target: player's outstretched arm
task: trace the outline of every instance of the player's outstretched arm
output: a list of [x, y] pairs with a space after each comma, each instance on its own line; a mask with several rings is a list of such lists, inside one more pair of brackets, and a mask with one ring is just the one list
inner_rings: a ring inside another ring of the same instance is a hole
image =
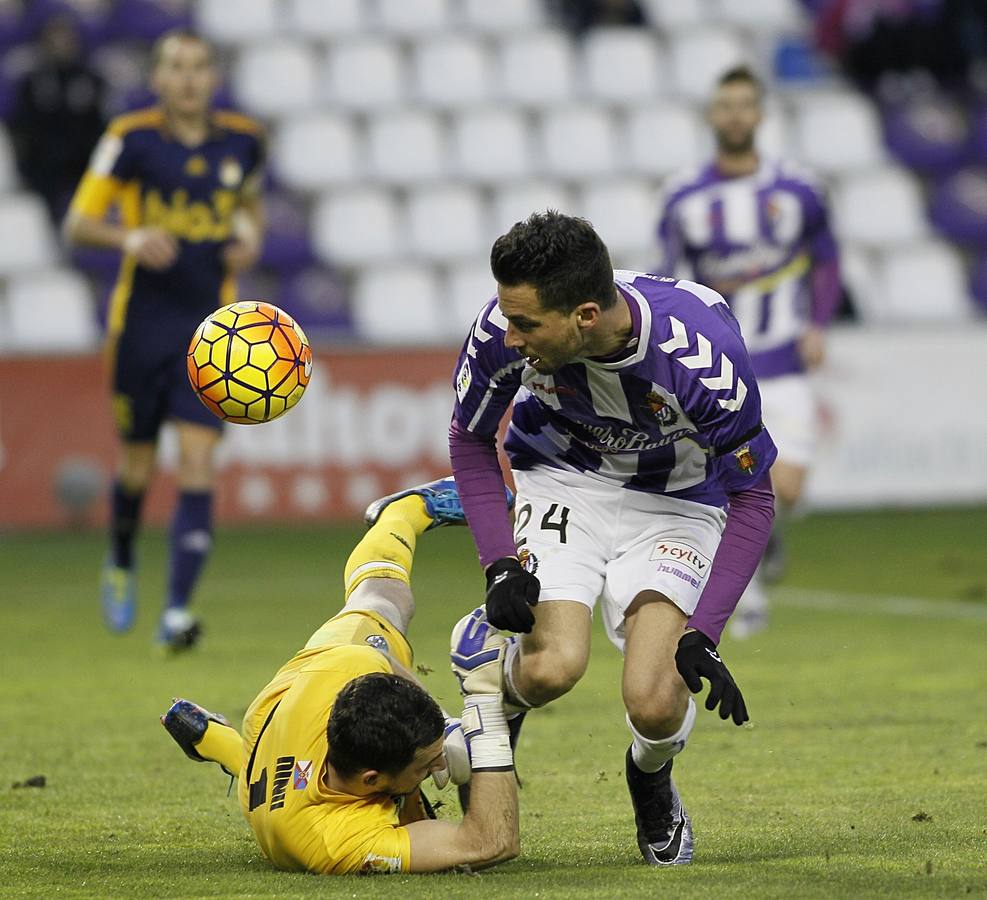
[[472, 767], [470, 806], [462, 821], [458, 823], [437, 820], [414, 822], [407, 826], [411, 844], [410, 871], [419, 873], [440, 871], [461, 866], [483, 867], [516, 858], [520, 847], [518, 816], [517, 787], [506, 719], [503, 712], [502, 694], [468, 694], [463, 715], [463, 727], [469, 741]]

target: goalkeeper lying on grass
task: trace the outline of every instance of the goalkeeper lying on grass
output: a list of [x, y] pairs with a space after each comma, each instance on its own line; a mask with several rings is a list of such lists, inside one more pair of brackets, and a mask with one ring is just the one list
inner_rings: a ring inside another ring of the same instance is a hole
[[[351, 554], [345, 569], [346, 602], [341, 612], [325, 623], [257, 696], [245, 715], [242, 736], [222, 718], [186, 700], [177, 700], [160, 721], [191, 759], [214, 761], [239, 778], [238, 800], [264, 855], [281, 869], [333, 874], [376, 872], [432, 872], [459, 866], [483, 867], [513, 858], [519, 853], [517, 797], [512, 752], [500, 694], [501, 659], [507, 639], [486, 623], [481, 609], [462, 620], [453, 633], [453, 667], [466, 695], [462, 722], [449, 718], [410, 673], [413, 653], [404, 635], [415, 607], [409, 581], [417, 537], [430, 528], [464, 521], [454, 481], [447, 479], [384, 498], [368, 508], [369, 531]], [[471, 783], [471, 806], [460, 823], [435, 820], [419, 786], [430, 774], [438, 785]]]

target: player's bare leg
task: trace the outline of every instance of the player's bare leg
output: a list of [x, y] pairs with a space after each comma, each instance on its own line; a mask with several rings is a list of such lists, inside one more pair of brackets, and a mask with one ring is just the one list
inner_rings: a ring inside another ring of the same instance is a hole
[[143, 442], [124, 442], [121, 447], [118, 469], [111, 495], [110, 549], [101, 576], [101, 597], [104, 619], [109, 629], [118, 632], [128, 631], [133, 625], [136, 605], [134, 543], [139, 526], [142, 501], [154, 471], [156, 446], [153, 441]]
[[625, 773], [635, 812], [638, 845], [646, 862], [655, 866], [685, 864], [691, 861], [693, 845], [691, 824], [671, 777], [673, 757], [683, 749], [694, 724], [696, 707], [675, 665], [675, 651], [688, 619], [680, 609], [655, 591], [641, 592], [629, 608], [625, 618], [625, 659], [622, 688], [628, 724], [634, 738], [625, 759]]
[[172, 521], [167, 601], [159, 622], [158, 643], [171, 650], [183, 650], [194, 646], [201, 632], [200, 624], [187, 608], [212, 545], [212, 523], [213, 487], [215, 479], [215, 458], [220, 432], [213, 428], [195, 423], [181, 421], [175, 423], [178, 438], [179, 456], [176, 477], [179, 493]]
[[505, 658], [505, 677], [508, 699], [522, 707], [538, 707], [554, 700], [571, 690], [586, 671], [590, 652], [591, 614], [589, 608], [582, 603], [566, 600], [554, 600], [540, 603], [534, 608], [535, 624], [530, 633], [522, 635], [519, 646], [510, 650]]

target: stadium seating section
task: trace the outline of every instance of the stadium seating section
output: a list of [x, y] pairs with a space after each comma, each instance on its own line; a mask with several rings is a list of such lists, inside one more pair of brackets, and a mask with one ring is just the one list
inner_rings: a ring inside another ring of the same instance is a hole
[[[549, 20], [539, 0], [121, 0], [78, 0], [94, 64], [108, 77], [115, 112], [145, 100], [143, 59], [148, 41], [173, 25], [194, 26], [218, 44], [231, 65], [224, 95], [237, 107], [264, 120], [270, 129], [270, 230], [261, 269], [244, 280], [242, 295], [263, 294], [295, 314], [317, 341], [455, 343], [493, 285], [485, 263], [492, 239], [531, 210], [550, 206], [585, 215], [597, 225], [619, 266], [660, 268], [653, 236], [662, 183], [672, 172], [701, 160], [712, 151], [701, 108], [717, 73], [744, 60], [764, 73], [772, 89], [760, 140], [766, 152], [790, 154], [821, 174], [831, 191], [836, 228], [844, 249], [846, 278], [860, 319], [881, 323], [967, 320], [987, 297], [987, 259], [968, 266], [967, 251], [987, 246], [987, 178], [969, 163], [987, 157], [987, 113], [972, 119], [944, 102], [880, 109], [814, 58], [803, 6], [795, 0], [645, 0], [651, 28], [600, 28], [577, 40]], [[89, 348], [97, 340], [92, 298], [105, 297], [114, 269], [105, 254], [80, 253], [75, 261], [90, 277], [76, 276], [41, 203], [19, 186], [8, 134], [0, 130], [0, 352]], [[29, 66], [31, 22], [57, 6], [54, 0], [0, 1], [0, 114], [9, 113], [16, 77]], [[928, 198], [923, 176], [936, 177]]]

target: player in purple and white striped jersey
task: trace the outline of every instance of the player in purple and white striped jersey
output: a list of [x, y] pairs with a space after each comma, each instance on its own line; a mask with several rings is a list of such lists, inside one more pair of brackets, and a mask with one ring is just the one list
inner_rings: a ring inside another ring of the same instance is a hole
[[[823, 330], [839, 306], [841, 293], [837, 247], [829, 226], [826, 200], [813, 177], [789, 163], [765, 158], [755, 150], [755, 135], [762, 116], [762, 83], [748, 68], [739, 66], [722, 74], [708, 111], [717, 146], [716, 159], [702, 168], [673, 179], [666, 189], [666, 199], [658, 230], [666, 271], [703, 282], [723, 295], [740, 324], [761, 389], [763, 415], [778, 446], [779, 457], [771, 473], [780, 513], [788, 512], [798, 502], [814, 449], [816, 407], [806, 371], [822, 363], [824, 348]], [[766, 599], [756, 574], [731, 626], [739, 637], [757, 630], [766, 624]], [[764, 576], [780, 576], [781, 546], [776, 533], [768, 547]]]
[[[701, 691], [703, 676], [711, 682], [706, 707], [741, 725], [748, 717], [743, 697], [715, 648], [722, 631], [761, 557], [774, 518], [769, 469], [777, 453], [762, 423], [758, 386], [736, 321], [719, 293], [691, 281], [612, 269], [607, 249], [588, 222], [551, 211], [518, 223], [495, 243], [490, 258], [499, 293], [484, 306], [464, 344], [454, 380], [457, 400], [450, 430], [450, 452], [460, 497], [487, 575], [487, 619], [497, 627], [523, 633], [506, 651], [503, 667], [505, 699], [523, 713], [567, 693], [581, 677], [588, 663], [592, 611], [599, 601], [608, 636], [625, 655], [622, 689], [632, 741], [625, 763], [642, 856], [651, 865], [683, 864], [692, 859], [692, 829], [671, 778], [672, 759], [684, 746], [697, 714], [690, 692]], [[510, 523], [496, 447], [498, 426], [513, 401], [513, 411], [505, 443], [517, 487], [514, 527]], [[520, 719], [510, 729], [516, 741]]]

